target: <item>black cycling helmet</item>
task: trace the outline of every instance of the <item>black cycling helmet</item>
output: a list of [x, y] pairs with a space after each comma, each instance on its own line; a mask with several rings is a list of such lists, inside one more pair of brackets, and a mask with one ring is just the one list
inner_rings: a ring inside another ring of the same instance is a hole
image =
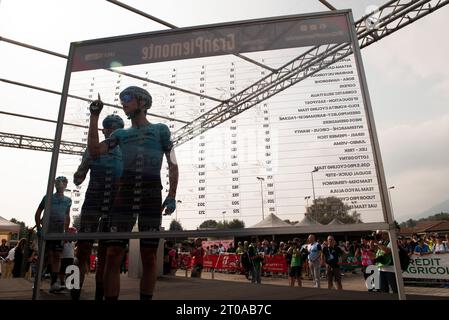
[[60, 181], [66, 183], [68, 183], [68, 179], [64, 176], [59, 176], [54, 180], [56, 181]]
[[132, 114], [128, 115], [128, 119], [131, 119], [137, 116], [142, 110], [140, 107], [140, 102], [143, 101], [144, 103], [143, 107], [145, 111], [149, 109], [151, 107], [152, 103], [152, 98], [148, 91], [142, 88], [135, 86], [131, 86], [126, 88], [121, 92], [119, 96], [121, 101], [127, 103], [125, 102], [129, 102], [132, 98], [136, 98], [136, 99], [138, 103], [138, 107]]
[[119, 116], [115, 114], [111, 114], [104, 118], [103, 123], [102, 121], [103, 128], [108, 129], [114, 129], [124, 128], [124, 123], [123, 119]]

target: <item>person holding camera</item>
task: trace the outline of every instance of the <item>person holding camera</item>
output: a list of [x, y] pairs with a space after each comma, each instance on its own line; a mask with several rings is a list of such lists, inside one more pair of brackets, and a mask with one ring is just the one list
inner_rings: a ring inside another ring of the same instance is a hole
[[395, 270], [393, 265], [393, 261], [391, 248], [391, 243], [389, 240], [389, 236], [387, 231], [378, 231], [375, 236], [374, 246], [377, 248], [375, 258], [376, 265], [380, 272], [380, 291], [388, 293], [390, 292], [390, 287], [393, 293], [398, 293], [397, 285], [395, 275]]
[[[367, 274], [366, 271], [367, 267], [374, 264], [375, 262], [374, 238], [372, 235], [371, 235], [366, 235], [361, 238], [361, 242], [360, 246], [356, 249], [355, 256], [356, 258], [361, 257], [361, 270], [364, 278], [366, 282], [366, 280], [370, 274]], [[373, 289], [368, 289], [368, 291], [373, 291]]]
[[408, 246], [408, 250], [409, 254], [413, 254], [415, 250], [415, 248], [418, 244], [419, 242], [419, 238], [417, 233], [413, 233], [410, 241]]

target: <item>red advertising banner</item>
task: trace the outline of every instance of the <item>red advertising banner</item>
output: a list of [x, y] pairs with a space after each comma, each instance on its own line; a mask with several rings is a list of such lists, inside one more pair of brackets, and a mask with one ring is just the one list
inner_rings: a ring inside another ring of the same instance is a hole
[[191, 253], [180, 253], [179, 256], [179, 260], [180, 260], [179, 264], [179, 268], [182, 269], [190, 269], [192, 264], [192, 258], [190, 254]]
[[235, 271], [240, 269], [240, 256], [234, 253], [226, 253], [218, 255], [218, 256], [216, 264], [214, 268], [216, 269], [229, 270]]
[[[226, 253], [218, 255], [206, 255], [204, 259], [204, 263], [203, 267], [206, 269], [226, 270], [233, 271], [241, 271], [240, 255], [233, 253]], [[287, 265], [284, 255], [275, 255], [273, 256], [264, 256], [263, 272], [286, 273], [287, 271]]]
[[218, 255], [206, 255], [203, 260], [203, 268], [206, 269], [210, 269], [215, 268], [216, 264], [217, 266]]
[[285, 257], [282, 255], [269, 255], [264, 257], [264, 262], [262, 267], [262, 271], [265, 272], [286, 273], [288, 269], [287, 270], [287, 265]]
[[[221, 254], [208, 254], [204, 256], [203, 263], [203, 268], [206, 269], [225, 270], [238, 272], [242, 269], [240, 262], [240, 254], [230, 253], [225, 253]], [[286, 260], [283, 255], [265, 255], [262, 270], [263, 272], [284, 273], [288, 273], [288, 268]], [[190, 269], [192, 266], [193, 260], [189, 252], [179, 253], [179, 268], [184, 269]], [[360, 267], [360, 262], [349, 260], [338, 263], [343, 267], [351, 266], [354, 267]], [[96, 269], [96, 255], [90, 255], [90, 268], [92, 272]], [[128, 268], [128, 258], [126, 264], [126, 268]]]

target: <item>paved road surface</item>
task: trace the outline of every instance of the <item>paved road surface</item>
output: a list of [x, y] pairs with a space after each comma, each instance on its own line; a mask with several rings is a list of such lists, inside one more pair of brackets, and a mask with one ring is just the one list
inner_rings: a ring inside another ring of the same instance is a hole
[[[328, 290], [325, 278], [322, 284], [323, 289], [314, 289], [311, 280], [303, 280], [303, 288], [289, 287], [287, 279], [278, 277], [262, 277], [262, 285], [251, 284], [243, 275], [221, 273], [215, 272], [213, 281], [211, 272], [203, 272], [202, 279], [185, 278], [185, 271], [178, 271], [176, 276], [163, 276], [158, 281], [154, 296], [154, 300], [246, 300], [270, 300], [338, 299], [368, 300], [379, 299], [397, 299], [397, 295], [367, 292], [361, 274], [344, 274], [343, 279], [343, 291]], [[26, 300], [31, 299], [31, 281], [24, 279], [0, 279], [0, 299], [21, 299]], [[406, 286], [407, 299], [433, 299], [437, 298], [449, 299], [449, 288], [414, 287]], [[121, 300], [133, 300], [138, 298], [139, 279], [130, 279], [127, 275], [122, 275], [121, 288]], [[69, 293], [53, 294], [48, 293], [49, 284], [47, 279], [42, 286], [42, 299], [49, 300], [70, 300]], [[89, 274], [86, 280], [82, 296], [82, 300], [93, 300], [95, 283], [93, 274]]]

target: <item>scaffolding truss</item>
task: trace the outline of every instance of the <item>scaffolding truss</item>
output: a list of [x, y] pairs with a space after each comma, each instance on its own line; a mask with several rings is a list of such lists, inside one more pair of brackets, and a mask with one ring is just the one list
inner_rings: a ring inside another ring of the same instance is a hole
[[[173, 133], [174, 144], [180, 145], [239, 114], [323, 69], [352, 53], [352, 49], [349, 45], [337, 46], [316, 46], [280, 68], [275, 70], [266, 66], [258, 64], [271, 72], [270, 74], [238, 93], [226, 101], [219, 101], [212, 97], [204, 97], [219, 102], [217, 106], [190, 122], [152, 114], [148, 115], [186, 123], [186, 125]], [[449, 0], [393, 0], [386, 3], [373, 12], [364, 16], [355, 22], [355, 27], [360, 48], [364, 48], [380, 40], [448, 4]], [[16, 134], [0, 133], [0, 139], [9, 143], [1, 143], [0, 146], [45, 151], [52, 151], [53, 140]], [[178, 27], [117, 1], [107, 0], [111, 3], [174, 29]], [[44, 49], [24, 44], [20, 42], [6, 38], [0, 36], [0, 40], [63, 58], [67, 58], [67, 56]], [[4, 82], [56, 94], [62, 94], [59, 92], [5, 79], [0, 79]], [[72, 147], [73, 142], [62, 142], [60, 152], [78, 154], [79, 150]], [[126, 75], [157, 84], [158, 82], [133, 75], [127, 74]], [[241, 59], [252, 60], [242, 55], [237, 54]], [[85, 148], [85, 144], [79, 143], [77, 147]], [[72, 96], [74, 98], [91, 101], [85, 98]], [[26, 143], [22, 143], [21, 137], [26, 137]], [[113, 107], [120, 107], [115, 105], [109, 105]], [[326, 5], [326, 1], [321, 2]]]
[[[282, 91], [287, 88], [303, 80], [309, 76], [325, 68], [344, 57], [352, 53], [352, 47], [344, 44], [342, 48], [326, 46], [316, 46], [267, 76], [238, 93], [228, 101], [219, 105], [178, 130], [174, 134], [174, 144], [178, 145], [190, 140], [242, 112]], [[394, 0], [387, 3], [378, 10], [358, 20], [355, 25], [360, 48], [364, 48], [449, 3], [449, 0], [442, 1], [422, 0]]]
[[[54, 140], [52, 139], [43, 138], [32, 136], [0, 132], [0, 146], [8, 147], [12, 147], [22, 149], [27, 149], [31, 150], [53, 152]], [[60, 153], [65, 154], [78, 155], [82, 155], [86, 146], [85, 144], [65, 141], [61, 141], [60, 148]]]

